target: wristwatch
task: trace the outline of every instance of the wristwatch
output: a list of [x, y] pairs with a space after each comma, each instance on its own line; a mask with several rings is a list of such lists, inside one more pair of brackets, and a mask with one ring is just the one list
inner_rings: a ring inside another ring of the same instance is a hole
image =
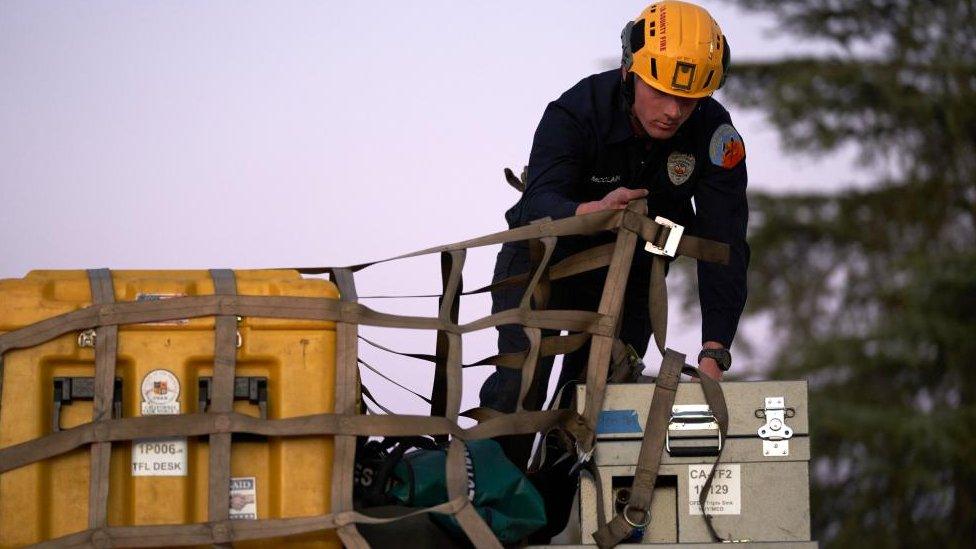
[[731, 355], [729, 349], [714, 349], [704, 348], [700, 353], [698, 357], [699, 364], [703, 358], [712, 358], [718, 363], [719, 367], [723, 372], [729, 370], [731, 365]]

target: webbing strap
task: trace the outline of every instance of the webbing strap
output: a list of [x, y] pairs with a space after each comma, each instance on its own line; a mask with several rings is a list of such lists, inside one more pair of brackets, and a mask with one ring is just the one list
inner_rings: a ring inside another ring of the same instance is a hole
[[454, 516], [475, 548], [487, 548], [502, 549], [502, 545], [489, 527], [470, 503], [474, 496], [473, 487], [469, 488], [466, 463], [467, 450], [463, 441], [454, 438], [449, 446], [446, 463], [448, 496], [450, 500], [462, 497], [469, 504], [462, 507]]
[[[208, 523], [181, 525], [109, 527], [104, 523], [105, 507], [90, 505], [90, 530], [56, 540], [56, 545], [154, 545], [164, 538], [168, 544], [224, 543], [336, 528], [346, 547], [367, 547], [355, 527], [356, 522], [388, 522], [353, 512], [352, 492], [356, 436], [452, 435], [448, 471], [450, 503], [417, 511], [453, 513], [474, 545], [498, 547], [496, 539], [464, 496], [464, 441], [505, 435], [536, 433], [559, 428], [577, 440], [581, 450], [592, 450], [595, 419], [601, 408], [609, 359], [619, 325], [623, 296], [638, 234], [660, 239], [661, 227], [644, 217], [646, 202], [637, 200], [624, 211], [607, 211], [553, 221], [547, 219], [524, 227], [375, 262], [340, 268], [331, 267], [299, 269], [304, 274], [329, 272], [339, 288], [341, 299], [235, 295], [232, 273], [214, 271], [215, 295], [177, 298], [154, 302], [113, 303], [109, 273], [92, 274], [93, 305], [0, 335], [0, 359], [6, 351], [34, 346], [74, 331], [97, 328], [96, 411], [91, 423], [0, 449], [0, 473], [90, 444], [94, 453], [112, 442], [146, 438], [207, 436], [212, 438]], [[336, 321], [336, 413], [268, 420], [232, 412], [231, 394], [236, 354], [235, 321], [237, 316]], [[110, 419], [118, 325], [157, 322], [215, 315], [215, 385], [213, 407], [206, 413]], [[538, 334], [544, 329], [569, 331], [571, 335], [536, 339], [528, 352], [497, 355], [479, 362], [525, 369], [528, 377], [539, 357], [571, 352], [591, 340], [585, 417], [568, 410], [524, 412], [501, 415], [470, 413], [483, 416], [477, 426], [464, 430], [457, 424], [461, 397], [461, 334], [505, 324], [520, 324]], [[230, 433], [250, 433], [273, 437], [335, 435], [331, 515], [290, 519], [227, 521]], [[438, 330], [443, 342], [434, 358], [444, 374], [446, 393], [441, 417], [359, 415], [358, 325]], [[461, 292], [460, 268], [466, 248], [529, 240], [549, 248], [530, 276], [502, 280], [486, 288], [526, 284], [526, 295], [536, 295], [537, 310], [525, 305], [460, 325], [452, 311]], [[394, 315], [378, 312], [358, 303], [353, 273], [372, 264], [435, 253], [451, 260], [443, 295], [437, 318]], [[609, 269], [598, 312], [544, 310], [548, 281], [608, 265]], [[596, 233], [619, 228], [617, 242], [575, 254], [550, 268], [548, 263], [556, 236]], [[93, 462], [90, 500], [105, 504], [108, 486], [107, 461]], [[685, 236], [679, 254], [721, 259], [719, 252], [707, 242]]]
[[[106, 325], [96, 328], [95, 351], [95, 375], [93, 397], [93, 425], [112, 419], [111, 410], [113, 400], [115, 372], [117, 357], [118, 325]], [[108, 496], [110, 476], [111, 442], [101, 442], [92, 445], [90, 449], [89, 514], [88, 524], [90, 528], [100, 528], [107, 525]], [[96, 269], [87, 271], [90, 284], [92, 300], [94, 304], [114, 303], [115, 299], [113, 283], [109, 269]]]
[[[391, 261], [454, 250], [475, 248], [517, 241], [536, 239], [548, 236], [587, 235], [620, 228], [637, 233], [648, 242], [656, 242], [661, 230], [667, 228], [646, 217], [646, 200], [632, 201], [626, 210], [609, 210], [569, 217], [544, 223], [533, 224], [443, 246], [434, 247], [381, 260], [344, 267], [355, 272], [374, 265]], [[689, 256], [703, 261], [727, 264], [729, 259], [729, 245], [685, 234], [678, 246], [676, 254]], [[292, 267], [288, 268], [304, 274], [327, 274], [338, 267]]]
[[164, 525], [114, 526], [97, 529], [90, 529], [34, 545], [38, 548], [55, 548], [99, 546], [112, 547], [138, 547], [181, 546], [207, 544], [216, 544], [290, 536], [333, 529], [354, 523], [371, 524], [387, 524], [425, 513], [455, 513], [466, 506], [471, 506], [465, 497], [452, 499], [442, 504], [428, 508], [407, 511], [402, 514], [381, 518], [354, 511], [307, 517], [253, 520], [229, 520], [217, 523], [171, 524]]
[[[729, 415], [724, 393], [719, 382], [706, 375], [701, 374], [699, 370], [688, 365], [684, 365], [683, 372], [698, 378], [707, 404], [715, 417], [718, 424], [722, 440], [727, 440], [728, 434]], [[699, 501], [699, 507], [708, 530], [713, 540], [717, 542], [731, 537], [722, 538], [715, 530], [711, 515], [705, 511], [705, 502], [710, 491], [718, 463], [720, 463], [725, 448], [724, 443], [713, 463], [712, 467], [700, 492]]]
[[[457, 425], [459, 416], [463, 390], [462, 367], [462, 340], [460, 335], [455, 333], [444, 333], [443, 344], [438, 350], [439, 358], [443, 358], [443, 362], [446, 381], [445, 389], [446, 397], [444, 411], [445, 419]], [[456, 322], [458, 313], [460, 293], [463, 289], [462, 284], [462, 272], [467, 250], [457, 250], [442, 254], [442, 275], [444, 282], [444, 292], [439, 313], [439, 318]], [[469, 503], [473, 498], [473, 493], [469, 493], [465, 444], [460, 438], [451, 439], [445, 466], [446, 481], [449, 501], [463, 496]], [[473, 504], [464, 506], [453, 515], [471, 542], [475, 547], [503, 548], [490, 528], [474, 509]]]
[[608, 383], [623, 383], [632, 382], [640, 373], [632, 369], [632, 364], [630, 358], [631, 353], [637, 354], [631, 347], [624, 343], [619, 339], [615, 339], [613, 343], [611, 354], [611, 365], [608, 378]]
[[602, 479], [598, 469], [593, 460], [588, 460], [581, 469], [581, 476], [583, 472], [588, 473], [593, 482], [595, 491], [596, 511], [596, 523], [600, 528], [607, 523], [605, 505], [605, 492]]
[[430, 317], [402, 316], [378, 312], [360, 304], [341, 302], [327, 298], [280, 296], [238, 296], [190, 296], [157, 301], [129, 302], [95, 305], [59, 315], [0, 335], [0, 353], [33, 346], [65, 334], [104, 325], [119, 325], [145, 323], [220, 315], [332, 321], [395, 328], [438, 330], [459, 334], [468, 333], [505, 324], [521, 324], [539, 328], [608, 335], [612, 333], [612, 321], [605, 315], [588, 311], [556, 310], [543, 311], [511, 309], [487, 316], [465, 324], [459, 324]]
[[[431, 415], [444, 415], [449, 419], [456, 418], [460, 408], [460, 350], [461, 340], [459, 336], [442, 331], [438, 333], [436, 345], [437, 358], [432, 396], [432, 408]], [[440, 300], [438, 318], [452, 322], [457, 322], [462, 288], [462, 273], [466, 255], [466, 251], [452, 251], [441, 254], [441, 267], [443, 294]], [[446, 443], [448, 437], [439, 437], [439, 442]]]
[[415, 416], [372, 416], [353, 414], [320, 414], [280, 419], [262, 419], [234, 412], [225, 414], [183, 414], [175, 416], [144, 416], [109, 420], [96, 424], [91, 423], [56, 432], [49, 435], [0, 449], [0, 474], [34, 462], [53, 457], [91, 443], [123, 441], [139, 438], [160, 438], [182, 436], [206, 436], [213, 433], [247, 433], [264, 436], [338, 435], [357, 436], [406, 436], [426, 434], [446, 434], [465, 440], [477, 440], [511, 434], [526, 434], [550, 429], [558, 426], [574, 433], [579, 432], [584, 423], [581, 416], [570, 410], [530, 411], [515, 414], [507, 414], [465, 429], [443, 417]]
[[[566, 335], [555, 335], [542, 338], [540, 346], [540, 358], [570, 353], [579, 349], [590, 339], [591, 334], [583, 332]], [[490, 356], [468, 364], [462, 364], [462, 368], [467, 368], [488, 365], [493, 365], [513, 369], [521, 369], [526, 357], [526, 351], [521, 352], [503, 353]], [[436, 355], [403, 352], [392, 349], [360, 335], [359, 339], [374, 347], [390, 353], [426, 361], [432, 363], [436, 361]]]
[[614, 243], [609, 243], [599, 246], [593, 247], [570, 256], [560, 261], [553, 265], [549, 276], [551, 280], [556, 280], [608, 266], [613, 255]]
[[[730, 249], [728, 244], [684, 234], [679, 241], [675, 255], [688, 256], [702, 261], [711, 262], [727, 265], [729, 261]], [[646, 241], [662, 247], [670, 230], [669, 226], [660, 224], [645, 215], [639, 216], [628, 212], [621, 221], [623, 227], [637, 233]]]
[[[550, 266], [548, 276], [550, 280], [556, 280], [604, 267], [608, 265], [612, 254], [614, 243], [609, 243], [580, 251]], [[473, 290], [462, 292], [462, 296], [475, 295], [505, 288], [524, 286], [529, 278], [531, 273], [526, 272], [511, 276]], [[361, 299], [433, 298], [442, 294], [415, 294], [413, 295], [380, 295], [362, 296]]]
[[[668, 321], [668, 301], [667, 288], [665, 280], [667, 261], [663, 255], [653, 255], [651, 262], [651, 271], [649, 283], [649, 314], [655, 343], [662, 355], [665, 351]], [[678, 244], [676, 255], [685, 255], [704, 261], [728, 264], [730, 249], [727, 244], [704, 239], [684, 234]], [[668, 226], [662, 225], [644, 216], [640, 217], [630, 215], [623, 218], [623, 225], [635, 231], [648, 242], [662, 248], [671, 230]]]
[[662, 457], [670, 414], [684, 362], [685, 355], [666, 348], [646, 420], [643, 438], [632, 484], [629, 504], [607, 524], [602, 526], [593, 536], [598, 545], [602, 548], [612, 547], [630, 535], [635, 524], [646, 524], [649, 514], [650, 505]]
[[[464, 250], [444, 252], [441, 255], [441, 272], [443, 292], [440, 299], [438, 319], [456, 324], [458, 320], [460, 301], [459, 293], [463, 290], [461, 274], [466, 255]], [[438, 330], [436, 340], [435, 372], [432, 390], [432, 396], [431, 415], [446, 415], [448, 404], [449, 393], [447, 389], [448, 375], [448, 356], [450, 352], [450, 335], [447, 331]], [[440, 443], [445, 443], [447, 439], [441, 439]]]
[[[549, 270], [549, 265], [555, 249], [557, 241], [557, 237], [545, 237], [529, 242], [529, 252], [532, 276], [520, 302], [520, 308], [534, 308], [542, 310], [547, 308], [551, 290]], [[547, 218], [538, 222], [549, 221]]]
[[[537, 239], [549, 236], [587, 235], [615, 229], [620, 226], [624, 210], [607, 210], [540, 223], [531, 224], [448, 245], [433, 247], [394, 257], [347, 267], [342, 267], [355, 272], [374, 265], [391, 261], [450, 251], [495, 245], [510, 242]], [[322, 274], [331, 272], [338, 267], [294, 267], [288, 268], [304, 274]], [[646, 203], [642, 200], [632, 203]]]
[[[621, 311], [631, 265], [638, 236], [630, 230], [620, 230], [617, 234], [616, 242], [602, 293], [598, 313], [614, 318], [613, 332], [609, 335], [594, 335], [591, 340], [590, 352], [587, 365], [585, 404], [583, 415], [590, 434], [582, 440], [577, 441], [580, 460], [588, 459], [595, 441], [597, 419], [603, 405], [607, 376], [614, 340], [620, 328], [617, 320]], [[630, 202], [623, 213], [642, 217], [646, 216], [647, 206], [645, 200]]]
[[[388, 376], [379, 370], [360, 358], [359, 357], [358, 363], [374, 373], [392, 384], [426, 402], [428, 405], [432, 405], [432, 400], [429, 398], [407, 387]], [[365, 384], [361, 384], [361, 388], [364, 394], [371, 398], [373, 397], [367, 393]], [[374, 399], [374, 403], [379, 404], [379, 402]], [[386, 408], [381, 406], [382, 409], [386, 410]], [[394, 413], [388, 411], [386, 413]]]
[[[528, 311], [533, 309], [540, 310], [546, 310], [550, 293], [548, 271], [548, 266], [556, 246], [557, 241], [556, 237], [547, 237], [530, 242], [531, 278], [520, 300], [519, 309]], [[529, 344], [529, 348], [526, 352], [521, 368], [520, 387], [516, 402], [516, 411], [540, 409], [543, 403], [535, 401], [535, 397], [529, 398], [530, 402], [524, 402], [533, 385], [544, 382], [536, 379], [536, 368], [540, 357], [542, 333], [540, 328], [524, 326], [523, 331]]]
[[[669, 420], [681, 372], [698, 378], [707, 404], [718, 424], [722, 440], [727, 439], [728, 427], [728, 409], [720, 383], [691, 366], [684, 363], [685, 355], [666, 349], [646, 420], [642, 443], [632, 483], [629, 504], [608, 523], [603, 523], [603, 487], [598, 472], [593, 472], [597, 493], [599, 530], [593, 534], [594, 540], [603, 549], [614, 546], [631, 535], [636, 524], [646, 525], [650, 519], [649, 511], [662, 458]], [[714, 528], [712, 516], [705, 511], [705, 504], [721, 455], [721, 451], [716, 458], [700, 493], [699, 506], [712, 540], [717, 542], [723, 539]]]
[[[391, 315], [378, 312], [357, 303], [340, 304], [331, 299], [282, 296], [199, 296], [178, 298], [161, 301], [116, 303], [110, 306], [93, 306], [47, 319], [23, 328], [0, 335], [0, 355], [10, 350], [33, 346], [70, 332], [92, 328], [102, 325], [156, 322], [217, 315], [221, 314], [273, 318], [343, 321], [374, 326], [452, 331], [465, 333], [503, 324], [522, 324], [545, 329], [567, 329], [571, 331], [610, 334], [614, 329], [593, 313], [559, 314], [555, 311], [522, 312], [515, 310], [498, 313], [461, 326], [431, 318]], [[531, 225], [482, 238], [405, 255], [400, 257], [411, 257], [425, 253], [462, 249], [464, 244], [481, 245], [551, 235], [574, 234], [571, 229], [585, 227], [592, 232], [613, 228], [611, 221], [621, 221], [621, 211], [615, 211], [613, 216], [603, 212]], [[725, 244], [684, 236], [681, 242], [686, 244], [689, 256], [708, 261], [728, 262], [728, 248]], [[653, 239], [661, 226], [646, 218], [629, 216], [623, 219], [638, 230], [643, 237]], [[579, 264], [591, 268], [603, 265], [606, 248], [600, 247], [600, 254], [579, 257]], [[311, 274], [341, 270], [334, 267], [298, 268], [298, 272]], [[373, 264], [369, 263], [343, 269], [351, 272]], [[626, 212], [632, 212], [644, 201], [635, 201]]]
[[661, 256], [656, 256], [652, 259], [648, 305], [650, 321], [656, 346], [663, 355], [665, 351], [666, 343], [668, 312], [668, 299], [665, 275], [666, 262]]
[[[236, 350], [237, 317], [232, 315], [218, 315], [215, 320], [214, 339], [215, 343], [211, 401], [208, 412], [213, 413], [225, 413], [233, 411], [233, 396], [237, 349]], [[231, 433], [214, 433], [209, 436], [208, 517], [209, 521], [215, 523], [229, 519], [229, 506], [231, 439]], [[235, 295], [237, 290], [234, 272], [227, 269], [212, 269], [210, 273], [214, 286], [214, 295]]]
[[521, 374], [520, 385], [516, 403], [516, 411], [531, 410], [536, 410], [540, 409], [543, 403], [537, 402], [535, 397], [528, 399], [530, 402], [525, 402], [531, 387], [538, 383], [546, 383], [549, 381], [541, 378], [536, 379], [536, 368], [540, 354], [541, 340], [541, 330], [534, 328], [523, 328], [523, 332], [529, 344], [529, 348], [525, 354], [525, 358], [521, 368]]
[[[359, 389], [358, 368], [358, 324], [353, 322], [338, 322], [336, 328], [336, 393], [335, 407], [336, 413], [345, 415], [358, 416], [359, 409], [358, 402]], [[331, 504], [333, 513], [349, 512], [354, 509], [353, 498], [356, 437], [348, 436], [334, 436]], [[355, 302], [358, 298], [353, 272], [347, 269], [336, 269], [330, 274], [340, 293], [340, 303], [347, 307]], [[346, 547], [358, 549], [367, 548], [368, 544], [359, 532], [354, 523], [340, 525], [336, 532]]]

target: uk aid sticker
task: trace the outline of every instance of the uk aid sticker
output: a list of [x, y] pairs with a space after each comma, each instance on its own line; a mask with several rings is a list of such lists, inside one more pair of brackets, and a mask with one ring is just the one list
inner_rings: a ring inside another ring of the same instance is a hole
[[743, 160], [745, 156], [745, 150], [743, 140], [737, 131], [729, 124], [721, 124], [714, 132], [709, 145], [709, 154], [711, 162], [717, 166], [729, 169], [733, 168]]

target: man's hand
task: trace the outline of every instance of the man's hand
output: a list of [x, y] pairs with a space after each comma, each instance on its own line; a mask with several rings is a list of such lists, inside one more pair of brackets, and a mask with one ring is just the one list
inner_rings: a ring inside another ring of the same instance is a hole
[[618, 187], [606, 195], [602, 200], [582, 203], [577, 208], [576, 215], [586, 214], [606, 210], [620, 210], [625, 209], [630, 201], [646, 197], [649, 192], [645, 189], [630, 189], [623, 187]]

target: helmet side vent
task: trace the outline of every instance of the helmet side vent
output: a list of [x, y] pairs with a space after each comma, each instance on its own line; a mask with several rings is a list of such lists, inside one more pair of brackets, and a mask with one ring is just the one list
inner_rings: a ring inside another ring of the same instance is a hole
[[652, 78], [658, 79], [656, 59], [652, 57], [650, 60], [651, 74]]
[[631, 51], [635, 53], [641, 50], [645, 44], [645, 19], [641, 19], [636, 21], [631, 29], [630, 44]]

